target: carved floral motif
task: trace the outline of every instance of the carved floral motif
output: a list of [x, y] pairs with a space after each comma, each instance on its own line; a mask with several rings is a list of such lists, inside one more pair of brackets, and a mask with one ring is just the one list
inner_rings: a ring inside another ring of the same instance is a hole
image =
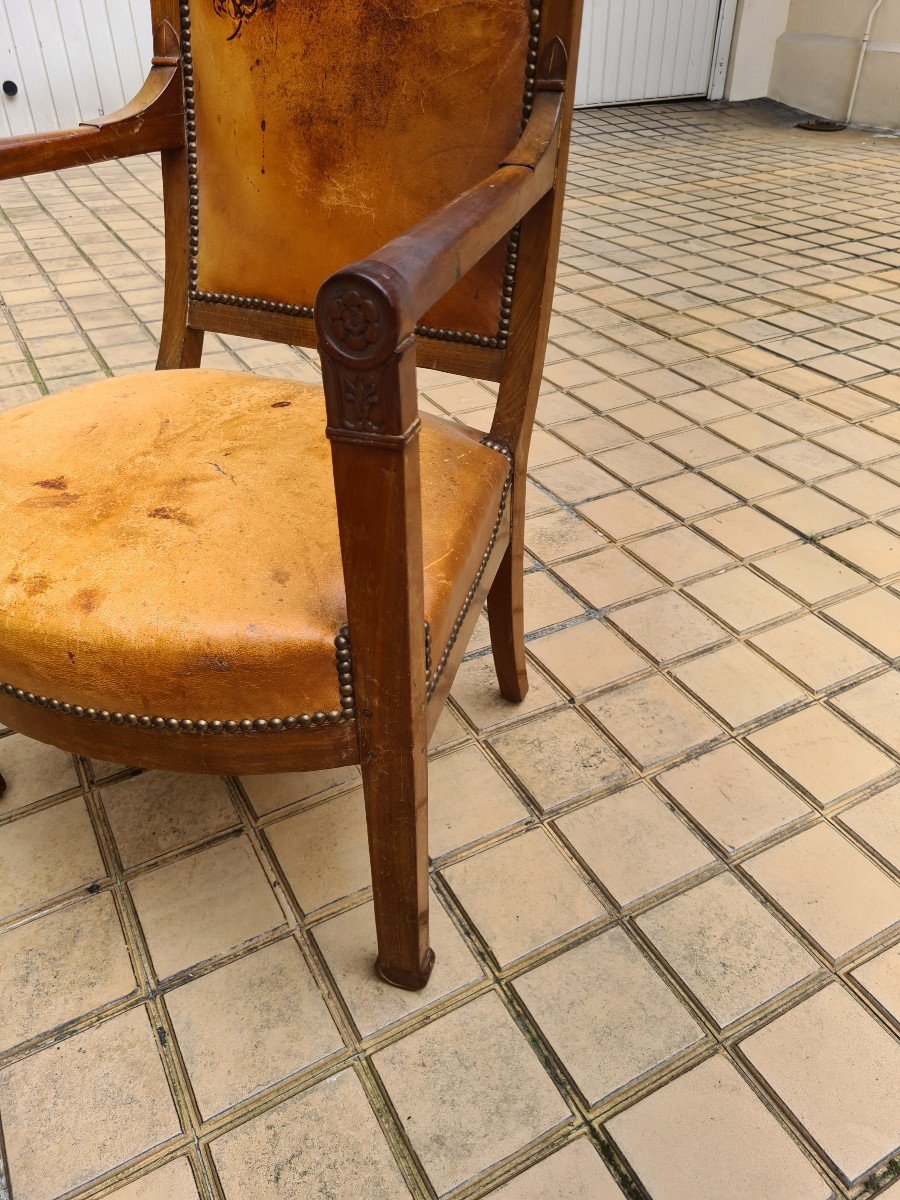
[[344, 427], [353, 431], [375, 433], [382, 432], [384, 427], [379, 408], [378, 384], [376, 375], [355, 373], [345, 375], [342, 384], [343, 418]]
[[374, 303], [355, 290], [348, 290], [333, 300], [329, 306], [327, 314], [333, 336], [350, 350], [358, 352], [364, 350], [378, 340], [380, 330], [378, 313]]

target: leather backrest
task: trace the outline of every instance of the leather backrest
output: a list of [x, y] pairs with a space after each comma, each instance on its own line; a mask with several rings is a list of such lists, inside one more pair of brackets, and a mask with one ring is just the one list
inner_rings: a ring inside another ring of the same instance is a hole
[[[191, 162], [191, 293], [198, 299], [309, 316], [318, 287], [331, 272], [365, 256], [494, 170], [517, 140], [532, 75], [540, 12], [525, 0], [182, 0], [182, 40], [187, 62], [187, 120]], [[504, 346], [514, 259], [506, 242], [496, 247], [424, 319], [422, 332], [442, 339]]]

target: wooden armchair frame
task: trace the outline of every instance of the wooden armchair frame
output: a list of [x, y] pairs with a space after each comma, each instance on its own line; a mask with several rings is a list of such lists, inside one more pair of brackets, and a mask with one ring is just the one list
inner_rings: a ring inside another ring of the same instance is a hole
[[[192, 296], [190, 287], [191, 157], [196, 155], [191, 101], [193, 81], [190, 59], [183, 56], [187, 8], [174, 0], [151, 0], [155, 55], [146, 83], [132, 104], [96, 123], [63, 132], [0, 140], [0, 179], [154, 151], [162, 152], [166, 226], [165, 304], [158, 370], [199, 366], [206, 329], [319, 347], [322, 364], [350, 635], [337, 638], [346, 720], [331, 722], [285, 747], [283, 769], [304, 770], [355, 762], [361, 765], [365, 795], [381, 976], [398, 987], [424, 987], [434, 962], [428, 935], [427, 746], [479, 612], [487, 600], [492, 648], [502, 695], [520, 702], [528, 689], [524, 649], [523, 570], [525, 471], [546, 343], [558, 246], [572, 106], [571, 66], [577, 54], [580, 0], [542, 0], [540, 27], [529, 52], [531, 88], [521, 137], [492, 174], [368, 258], [326, 278], [315, 300], [315, 317], [226, 307]], [[416, 373], [418, 364], [499, 381], [497, 404], [487, 444], [507, 455], [511, 468], [497, 520], [447, 645], [433, 664], [424, 617], [423, 562]], [[505, 346], [499, 347], [416, 340], [417, 323], [432, 305], [509, 233], [515, 277]], [[115, 730], [99, 723], [92, 731], [93, 754], [116, 754]], [[146, 757], [142, 764], [191, 768], [189, 751]], [[14, 726], [51, 741], [39, 723]], [[397, 531], [387, 538], [372, 539], [372, 529]]]

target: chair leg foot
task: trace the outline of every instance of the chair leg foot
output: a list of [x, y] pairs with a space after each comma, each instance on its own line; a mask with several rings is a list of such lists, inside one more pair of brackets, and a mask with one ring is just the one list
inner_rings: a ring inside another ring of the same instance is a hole
[[428, 948], [420, 968], [416, 971], [412, 972], [401, 967], [393, 966], [383, 963], [380, 959], [376, 960], [376, 971], [379, 976], [388, 983], [398, 988], [411, 991], [418, 991], [423, 989], [429, 981], [435, 961], [434, 949]]
[[7, 785], [5, 780], [2, 774], [0, 774], [0, 799], [4, 795]]
[[522, 557], [509, 546], [488, 594], [487, 604], [492, 652], [501, 695], [507, 700], [516, 703], [523, 701], [528, 691], [528, 683], [524, 635], [524, 581]]

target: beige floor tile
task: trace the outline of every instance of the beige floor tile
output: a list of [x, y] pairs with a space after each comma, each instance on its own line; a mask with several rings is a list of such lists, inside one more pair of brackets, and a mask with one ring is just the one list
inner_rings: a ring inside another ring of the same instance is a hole
[[826, 496], [809, 488], [800, 488], [793, 491], [762, 499], [758, 503], [761, 509], [804, 536], [823, 536], [859, 520], [858, 514]]
[[806, 436], [839, 426], [841, 420], [815, 404], [799, 400], [790, 400], [785, 403], [776, 405], [766, 411], [766, 417], [801, 435]]
[[892, 593], [875, 587], [869, 591], [836, 604], [825, 610], [827, 616], [877, 651], [891, 658], [900, 657], [900, 599]]
[[374, 950], [376, 938], [373, 905], [367, 902], [315, 926], [315, 937], [333, 977], [362, 1036], [367, 1036], [405, 1018], [466, 985], [483, 978], [483, 972], [460, 934], [437, 898], [432, 896], [430, 906], [430, 927], [431, 943], [435, 953], [435, 965], [428, 983], [422, 991], [414, 992], [386, 986], [373, 970]]
[[506, 965], [531, 951], [607, 914], [607, 910], [540, 828], [515, 837], [444, 870], [444, 877], [501, 965]]
[[577, 697], [628, 678], [648, 669], [650, 663], [597, 619], [592, 619], [541, 637], [529, 643], [529, 650], [566, 690]]
[[350, 1069], [332, 1077], [215, 1139], [211, 1145], [212, 1154], [227, 1200], [293, 1200], [314, 1187], [331, 1200], [408, 1200], [410, 1193], [358, 1079]]
[[613, 422], [602, 416], [593, 414], [557, 427], [556, 431], [563, 438], [582, 453], [589, 454], [626, 444], [633, 440], [632, 434]]
[[900, 786], [896, 784], [841, 813], [839, 818], [842, 824], [855, 832], [862, 840], [896, 868], [900, 871]]
[[574, 394], [599, 412], [610, 411], [640, 402], [644, 399], [644, 395], [620, 380], [608, 379], [574, 389]]
[[722, 729], [667, 680], [659, 675], [612, 690], [586, 705], [601, 724], [641, 767], [646, 769], [693, 750], [722, 736]]
[[711, 431], [727, 439], [746, 451], [756, 451], [788, 440], [792, 435], [781, 426], [756, 413], [748, 413], [719, 420], [710, 426]]
[[155, 869], [132, 880], [129, 886], [157, 973], [161, 979], [206, 960], [236, 949], [255, 937], [284, 925], [285, 917], [249, 842], [244, 837], [230, 840]]
[[558, 572], [561, 578], [595, 608], [602, 610], [629, 600], [661, 589], [663, 585], [659, 579], [637, 563], [623, 551], [616, 547], [560, 565]]
[[658, 448], [671, 455], [689, 467], [698, 467], [736, 457], [738, 453], [735, 446], [710, 429], [693, 428], [662, 437], [656, 437], [655, 442]]
[[815, 614], [807, 614], [750, 638], [752, 643], [814, 692], [820, 693], [880, 665], [880, 660]]
[[363, 794], [361, 788], [332, 799], [268, 826], [266, 834], [273, 851], [301, 907], [306, 911], [312, 911], [369, 887], [371, 883]]
[[842, 987], [834, 983], [741, 1043], [744, 1054], [849, 1181], [854, 1181], [887, 1156], [895, 1153], [900, 1142], [900, 1101], [896, 1085], [900, 1072], [900, 1044]]
[[243, 776], [240, 782], [256, 815], [262, 817], [288, 806], [306, 800], [312, 801], [360, 785], [359, 767], [352, 766], [311, 772]]
[[839, 501], [848, 505], [869, 517], [874, 517], [900, 508], [900, 486], [870, 471], [862, 470], [854, 470], [820, 483], [821, 490]]
[[179, 1134], [180, 1126], [146, 1010], [140, 1006], [0, 1070], [0, 1102], [11, 1189], [17, 1200], [52, 1200]]
[[838, 562], [819, 546], [807, 544], [780, 551], [757, 562], [757, 569], [763, 574], [782, 586], [808, 604], [818, 604], [864, 587], [868, 581], [858, 572]]
[[598, 548], [606, 544], [607, 539], [574, 513], [562, 510], [533, 517], [526, 525], [526, 548], [544, 562], [550, 563], [569, 556]]
[[878, 1003], [888, 1013], [896, 1020], [900, 1019], [900, 946], [895, 945], [854, 970], [852, 975]]
[[851, 565], [870, 575], [879, 583], [900, 573], [900, 537], [877, 526], [867, 524], [824, 539], [823, 546]]
[[104, 878], [106, 873], [84, 800], [76, 797], [47, 809], [18, 818], [0, 828], [0, 917], [5, 917], [30, 908], [63, 894], [86, 886]]
[[517, 978], [515, 988], [589, 1104], [593, 1106], [703, 1039], [703, 1030], [622, 929], [614, 928]]
[[544, 571], [526, 573], [524, 586], [525, 626], [526, 632], [531, 632], [559, 624], [584, 613], [584, 606], [566, 593], [556, 580]]
[[681, 582], [733, 564], [733, 558], [688, 528], [680, 527], [646, 536], [631, 543], [629, 549], [636, 557], [671, 583]]
[[684, 521], [736, 504], [735, 499], [730, 494], [701, 476], [692, 472], [688, 472], [646, 486], [644, 491]]
[[806, 693], [785, 675], [746, 645], [735, 643], [722, 649], [711, 652], [673, 669], [672, 674], [693, 694], [706, 704], [731, 728], [736, 729], [806, 699]]
[[900, 752], [900, 677], [896, 670], [890, 670], [876, 678], [856, 685], [832, 700], [834, 706], [896, 753]]
[[199, 1195], [191, 1168], [186, 1158], [179, 1158], [108, 1194], [116, 1200], [198, 1200]]
[[846, 425], [838, 429], [818, 435], [815, 440], [820, 444], [858, 463], [867, 463], [893, 455], [897, 452], [896, 441], [856, 425]]
[[852, 466], [851, 462], [809, 441], [800, 440], [774, 447], [761, 453], [761, 457], [765, 462], [805, 483], [820, 481], [846, 471]]
[[721, 1029], [731, 1025], [818, 970], [818, 963], [790, 932], [733, 875], [721, 874], [660, 905], [638, 918], [636, 922]]
[[492, 739], [491, 745], [542, 810], [548, 811], [567, 801], [586, 797], [630, 778], [634, 771], [598, 732], [595, 727], [573, 710], [566, 708], [498, 735]]
[[738, 558], [748, 558], [761, 553], [789, 545], [797, 541], [797, 535], [765, 515], [751, 508], [741, 507], [699, 519], [695, 523], [695, 527]]
[[165, 998], [188, 1074], [203, 1118], [208, 1118], [342, 1048], [342, 1040], [295, 941], [289, 937], [250, 954], [169, 992]]
[[754, 458], [748, 456], [721, 463], [709, 465], [703, 468], [703, 474], [744, 500], [750, 500], [778, 492], [795, 485], [790, 476]]
[[580, 507], [579, 511], [610, 537], [620, 540], [673, 525], [673, 519], [668, 513], [635, 492], [628, 490], [592, 501]]
[[224, 781], [212, 776], [177, 774], [165, 772], [147, 772], [102, 788], [105, 809], [124, 867], [128, 869], [166, 853], [179, 849], [236, 825], [240, 822]]
[[654, 1093], [609, 1121], [608, 1130], [654, 1200], [721, 1200], [740, 1197], [759, 1200], [825, 1200], [833, 1194], [830, 1187], [732, 1065], [719, 1054]]
[[810, 814], [810, 807], [751, 755], [744, 747], [732, 742], [663, 772], [656, 779], [672, 798], [694, 818], [727, 853], [734, 853]]
[[627, 484], [637, 485], [659, 479], [678, 472], [682, 468], [678, 461], [648, 443], [634, 442], [628, 445], [602, 452], [596, 456], [596, 460], [603, 469], [610, 472]]
[[670, 591], [620, 608], [609, 615], [608, 620], [635, 643], [658, 664], [666, 664], [687, 655], [722, 644], [729, 638], [728, 633], [682, 596]]
[[[439, 1196], [515, 1152], [569, 1117], [569, 1110], [498, 997], [490, 993], [441, 1018], [373, 1056], [373, 1060], [393, 1102], [399, 1119]], [[435, 1081], [440, 1080], [440, 1103], [435, 1103]]]
[[590, 460], [580, 459], [574, 459], [549, 466], [538, 468], [531, 473], [533, 478], [561, 500], [567, 503], [579, 503], [620, 490], [623, 486], [620, 480]]
[[34, 802], [80, 786], [72, 755], [17, 734], [0, 739], [0, 772], [7, 782], [7, 789], [0, 802], [0, 816], [4, 816]]
[[744, 633], [799, 611], [800, 607], [796, 601], [746, 567], [740, 566], [691, 584], [685, 588], [685, 592], [737, 633]]
[[817, 704], [800, 712], [786, 717], [749, 736], [749, 741], [822, 807], [826, 806], [892, 773], [896, 766], [887, 756], [834, 715]]
[[685, 429], [689, 424], [682, 416], [650, 400], [636, 405], [617, 410], [615, 414], [615, 421], [633, 433], [643, 438], [653, 438], [679, 430]]
[[819, 824], [748, 860], [744, 866], [750, 876], [835, 960], [900, 920], [900, 887], [835, 830], [824, 824]]
[[429, 850], [433, 859], [486, 836], [530, 818], [529, 812], [497, 769], [477, 746], [465, 746], [431, 760], [429, 764]]
[[0, 1050], [5, 1050], [84, 1015], [105, 1004], [127, 997], [136, 990], [136, 981], [112, 896], [108, 891], [16, 926], [0, 935]]
[[638, 783], [559, 818], [557, 826], [592, 872], [620, 905], [626, 905], [646, 895], [714, 862], [714, 857], [708, 849], [645, 783]]
[[471, 723], [481, 732], [492, 730], [519, 719], [561, 705], [563, 696], [533, 667], [528, 672], [529, 690], [523, 702], [515, 703], [506, 700], [500, 695], [492, 658], [488, 655], [464, 663], [460, 666], [450, 695]]
[[550, 1197], [569, 1200], [621, 1200], [622, 1193], [598, 1153], [587, 1138], [583, 1137], [558, 1151], [491, 1193], [492, 1200], [546, 1200]]

